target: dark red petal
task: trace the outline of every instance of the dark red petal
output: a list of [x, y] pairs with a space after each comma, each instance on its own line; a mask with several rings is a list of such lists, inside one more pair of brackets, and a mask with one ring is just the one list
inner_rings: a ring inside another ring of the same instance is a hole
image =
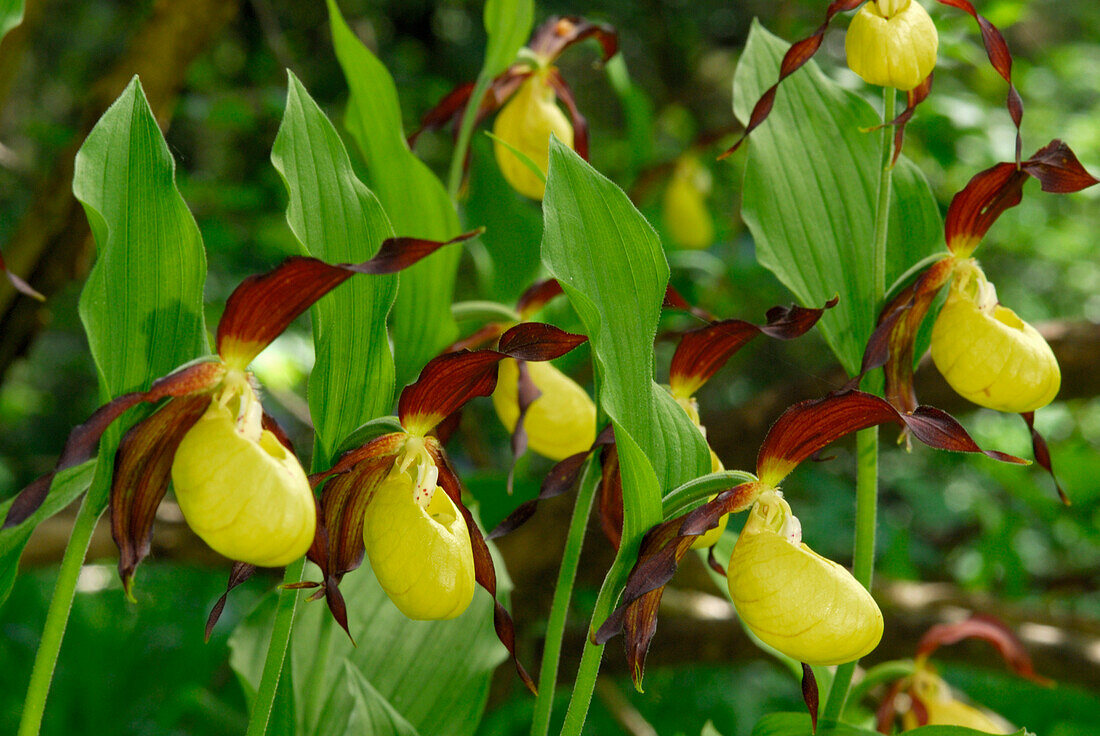
[[715, 550], [717, 545], [713, 545], [708, 548], [707, 561], [708, 566], [717, 574], [724, 578], [727, 576], [727, 569], [715, 558]]
[[454, 119], [461, 115], [465, 109], [475, 86], [474, 82], [467, 82], [459, 85], [453, 89], [434, 107], [424, 114], [420, 121], [420, 127], [408, 136], [407, 140], [408, 146], [412, 148], [420, 134], [426, 131], [441, 129]]
[[243, 369], [295, 319], [319, 299], [354, 274], [378, 275], [395, 273], [414, 264], [443, 246], [467, 240], [480, 234], [480, 229], [444, 242], [405, 237], [385, 239], [374, 257], [360, 264], [329, 264], [314, 258], [299, 256], [290, 257], [271, 271], [246, 278], [230, 296], [218, 327], [216, 344], [218, 354], [235, 367]]
[[1011, 79], [1012, 56], [1002, 35], [992, 23], [978, 13], [969, 0], [936, 0], [942, 4], [959, 9], [969, 14], [978, 22], [987, 55], [994, 69], [1008, 84], [1008, 91], [1006, 105], [1016, 128], [1015, 161], [1020, 162], [1022, 147], [1020, 132], [1023, 110], [1022, 101]]
[[112, 535], [119, 550], [118, 568], [127, 597], [132, 598], [133, 571], [149, 552], [155, 513], [168, 488], [172, 463], [177, 448], [185, 435], [204, 413], [212, 400], [209, 395], [200, 394], [173, 399], [148, 418], [132, 427], [123, 437], [116, 455], [109, 502]]
[[334, 465], [330, 469], [309, 476], [310, 483], [315, 488], [319, 486], [322, 481], [335, 475], [348, 472], [361, 462], [387, 456], [392, 460], [408, 437], [407, 433], [403, 432], [389, 432], [375, 437], [359, 447], [354, 448], [341, 454]]
[[824, 21], [810, 36], [793, 44], [785, 54], [781, 62], [779, 78], [771, 87], [767, 89], [753, 107], [750, 118], [740, 139], [730, 148], [720, 156], [719, 160], [729, 156], [739, 148], [754, 129], [763, 123], [773, 107], [776, 93], [781, 82], [808, 62], [820, 47], [825, 32], [834, 16], [838, 13], [851, 10], [859, 6], [865, 0], [834, 0], [827, 8]]
[[393, 455], [382, 455], [363, 459], [347, 471], [328, 479], [320, 495], [318, 525], [324, 531], [319, 531], [310, 550], [310, 559], [321, 568], [326, 581], [331, 578], [339, 581], [343, 575], [361, 566], [365, 554], [363, 527], [365, 511], [374, 491], [388, 475], [393, 465]]
[[810, 329], [820, 318], [824, 310], [833, 307], [838, 301], [835, 297], [821, 309], [800, 307], [795, 304], [788, 308], [775, 307], [767, 312], [767, 324], [760, 326], [740, 320], [728, 319], [686, 332], [683, 336], [672, 359], [670, 370], [670, 383], [674, 394], [686, 397], [691, 396], [724, 365], [733, 354], [758, 335], [764, 334], [777, 339], [786, 340], [800, 336]]
[[1000, 163], [975, 175], [962, 190], [954, 196], [949, 206], [945, 222], [945, 233], [947, 246], [950, 251], [965, 256], [971, 252], [1002, 212], [1018, 204], [1022, 198], [1022, 188], [1029, 175], [1011, 163]]
[[1070, 193], [1079, 191], [1097, 184], [1098, 180], [1090, 175], [1081, 164], [1072, 150], [1063, 141], [1055, 139], [1022, 164], [1022, 168], [1030, 175], [1039, 180], [1043, 191], [1054, 193]]
[[15, 289], [25, 295], [40, 301], [45, 301], [45, 297], [21, 278], [8, 270], [2, 254], [0, 252], [0, 271], [4, 272]]
[[600, 44], [603, 61], [607, 61], [616, 53], [618, 46], [617, 31], [610, 25], [594, 23], [577, 16], [551, 16], [533, 34], [528, 47], [537, 54], [551, 61], [557, 58], [567, 47], [594, 37]]
[[895, 701], [900, 692], [905, 680], [903, 679], [897, 681], [890, 687], [876, 711], [875, 715], [876, 719], [876, 730], [880, 733], [888, 735], [893, 733], [893, 725], [896, 715]]
[[541, 392], [535, 385], [530, 376], [526, 361], [517, 359], [517, 402], [519, 413], [511, 437], [512, 464], [509, 470], [507, 481], [507, 490], [509, 495], [513, 494], [515, 466], [519, 459], [526, 451], [528, 442], [524, 422], [528, 409], [535, 400], [541, 396]]
[[1067, 506], [1071, 505], [1070, 500], [1058, 481], [1053, 469], [1049, 448], [1044, 438], [1034, 426], [1034, 412], [1027, 412], [1021, 414], [1029, 430], [1031, 436], [1033, 453], [1036, 462], [1050, 475], [1061, 502]]
[[962, 452], [979, 452], [1000, 461], [1024, 464], [1028, 461], [999, 452], [982, 450], [955, 419], [946, 413], [931, 407], [921, 406], [911, 413], [901, 413], [884, 399], [861, 391], [849, 390], [831, 394], [821, 399], [804, 401], [789, 408], [771, 427], [758, 454], [757, 474], [763, 484], [775, 487], [801, 462], [838, 439], [859, 430], [885, 423], [893, 423], [908, 430], [918, 439], [934, 448]]
[[556, 68], [551, 68], [547, 80], [565, 105], [569, 113], [573, 128], [573, 147], [576, 153], [587, 162], [589, 154], [589, 136], [587, 120], [577, 106], [572, 90]]
[[535, 683], [520, 662], [516, 651], [514, 621], [497, 599], [496, 576], [492, 558], [484, 538], [472, 515], [463, 502], [461, 484], [448, 459], [439, 444], [429, 438], [427, 445], [439, 470], [438, 482], [461, 512], [467, 525], [473, 552], [476, 582], [484, 588], [494, 598], [494, 627], [498, 638], [510, 653], [518, 675], [531, 692], [537, 694]]
[[551, 278], [534, 284], [522, 293], [517, 302], [516, 309], [520, 316], [525, 320], [563, 292], [560, 283], [555, 279]]
[[242, 562], [234, 562], [230, 572], [225, 593], [222, 594], [211, 609], [205, 628], [205, 640], [208, 642], [212, 634], [213, 630], [223, 611], [226, 604], [228, 595], [234, 588], [248, 580], [257, 570], [256, 566]]
[[645, 661], [649, 646], [656, 632], [658, 611], [665, 587], [661, 587], [644, 594], [625, 610], [623, 620], [624, 648], [633, 684], [641, 692]]
[[547, 361], [561, 357], [588, 340], [587, 336], [566, 332], [549, 324], [534, 322], [525, 322], [513, 326], [502, 335], [498, 344], [498, 350], [517, 360], [532, 361]]
[[14, 526], [24, 521], [39, 508], [46, 497], [55, 474], [61, 471], [83, 463], [95, 456], [101, 436], [111, 424], [129, 409], [140, 403], [152, 403], [168, 397], [177, 397], [206, 390], [214, 386], [224, 376], [225, 368], [221, 363], [205, 361], [189, 365], [153, 382], [149, 391], [128, 393], [120, 396], [100, 408], [86, 421], [72, 430], [54, 470], [49, 474], [38, 479], [24, 489], [14, 501], [4, 522], [3, 528]]
[[700, 319], [706, 322], [713, 322], [718, 318], [706, 311], [691, 305], [672, 285], [667, 286], [662, 306], [664, 308], [672, 308], [687, 312]]
[[[412, 147], [422, 132], [441, 129], [454, 121], [456, 136], [475, 84], [468, 81], [453, 89], [433, 108], [421, 118], [421, 127], [407, 137], [408, 146]], [[524, 65], [517, 65], [508, 69], [493, 80], [487, 93], [482, 99], [477, 112], [475, 124], [480, 123], [493, 112], [501, 107], [531, 73], [530, 69]]]
[[819, 697], [818, 688], [814, 674], [810, 666], [805, 663], [801, 663], [802, 670], [801, 689], [803, 698], [811, 718], [812, 732], [816, 734], [816, 729], [818, 717]]
[[508, 325], [504, 323], [492, 322], [484, 325], [473, 333], [456, 341], [446, 348], [443, 352], [457, 352], [465, 350], [473, 350], [482, 348], [491, 343], [495, 342], [506, 329]]
[[292, 441], [283, 428], [274, 417], [270, 415], [265, 411], [262, 415], [262, 428], [272, 433], [276, 438], [292, 455], [296, 454]]
[[1048, 685], [1052, 683], [1049, 679], [1039, 676], [1034, 671], [1031, 660], [1024, 646], [1007, 625], [994, 617], [983, 615], [975, 615], [961, 622], [946, 624], [939, 624], [930, 628], [920, 640], [916, 653], [918, 659], [925, 658], [941, 646], [953, 644], [968, 639], [980, 639], [993, 645], [1001, 655], [1008, 666], [1016, 673], [1041, 684]]
[[599, 492], [601, 529], [615, 551], [620, 548], [624, 519], [624, 512], [621, 471], [615, 445], [611, 444], [601, 452], [601, 476]]
[[401, 393], [398, 405], [398, 413], [402, 426], [413, 434], [424, 435], [445, 418], [475, 397], [490, 395], [496, 387], [498, 362], [507, 356], [503, 353], [492, 350], [464, 351], [444, 354], [432, 359], [421, 372], [416, 382], [406, 387]]

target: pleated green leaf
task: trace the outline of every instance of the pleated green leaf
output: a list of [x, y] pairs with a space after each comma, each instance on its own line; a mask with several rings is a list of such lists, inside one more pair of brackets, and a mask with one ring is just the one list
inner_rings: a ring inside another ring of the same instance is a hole
[[[819, 306], [838, 293], [841, 302], [823, 316], [819, 325], [829, 345], [849, 373], [857, 372], [865, 345], [876, 323], [878, 306], [873, 301], [872, 249], [875, 199], [880, 175], [879, 133], [866, 131], [880, 122], [877, 113], [863, 98], [836, 85], [812, 61], [782, 83], [769, 119], [754, 132], [749, 143], [743, 191], [742, 215], [755, 240], [758, 261], [776, 274], [804, 306]], [[925, 178], [904, 156], [895, 168], [886, 267], [887, 286], [922, 257], [943, 248], [942, 220]], [[777, 78], [780, 61], [789, 45], [755, 22], [734, 78], [734, 113], [744, 123], [756, 98]]]
[[[287, 219], [305, 253], [329, 262], [363, 262], [374, 255], [382, 241], [394, 234], [379, 201], [355, 176], [347, 152], [334, 127], [293, 74], [289, 75], [286, 111], [271, 153], [272, 162], [285, 182], [289, 197]], [[397, 275], [353, 277], [320, 300], [312, 309], [316, 361], [309, 378], [308, 398], [316, 434], [315, 467], [327, 467], [344, 437], [361, 425], [392, 409], [394, 367], [385, 324], [397, 291]]]
[[4, 36], [13, 28], [19, 25], [23, 21], [25, 0], [0, 0], [0, 42], [2, 42]]
[[374, 688], [361, 672], [349, 663], [344, 662], [342, 685], [334, 687], [319, 718], [316, 729], [313, 733], [317, 736], [344, 736], [349, 733], [366, 734], [373, 736], [418, 736], [416, 729], [395, 710]]
[[[330, 693], [347, 686], [344, 663], [355, 670], [392, 709], [419, 733], [435, 736], [474, 736], [484, 708], [493, 671], [508, 655], [493, 631], [493, 606], [490, 596], [479, 588], [468, 611], [450, 621], [412, 621], [398, 611], [378, 585], [368, 565], [348, 574], [340, 586], [347, 603], [350, 630], [360, 644], [355, 648], [335, 623], [321, 619], [330, 616], [323, 601], [302, 604], [296, 619], [288, 664], [293, 684], [293, 711], [297, 716], [297, 733], [312, 734], [319, 723], [350, 719], [355, 699], [328, 701]], [[230, 640], [232, 667], [253, 691], [260, 680], [276, 597], [271, 595], [237, 627]], [[322, 626], [331, 627], [330, 651], [318, 651]], [[325, 657], [322, 668], [316, 669], [318, 656]], [[388, 733], [367, 730], [348, 733]], [[349, 711], [339, 712], [341, 701]], [[312, 681], [311, 672], [319, 673]]]
[[525, 43], [530, 35], [534, 17], [534, 4], [532, 0], [486, 0], [483, 13], [483, 21], [488, 37], [484, 64], [480, 74], [482, 78], [491, 79], [507, 69], [515, 58], [516, 54]]
[[555, 139], [550, 144], [550, 165], [544, 208], [543, 262], [560, 283], [583, 324], [589, 337], [598, 378], [600, 407], [614, 422], [624, 482], [624, 548], [637, 542], [648, 528], [661, 521], [661, 492], [709, 471], [709, 459], [703, 439], [681, 408], [654, 381], [654, 340], [669, 273], [658, 236], [619, 187], [595, 171], [573, 151]]
[[[328, 0], [334, 47], [351, 93], [345, 122], [366, 163], [367, 182], [380, 201], [398, 235], [445, 241], [462, 232], [455, 208], [438, 177], [410, 151], [405, 139], [396, 88], [388, 71], [349, 29], [334, 0]], [[457, 327], [450, 313], [456, 270], [461, 254], [460, 248], [444, 248], [402, 273], [397, 298], [393, 311], [393, 331], [397, 384], [400, 388], [413, 379], [425, 364], [457, 336]]]
[[[94, 127], [75, 158], [73, 193], [85, 208], [97, 249], [97, 259], [79, 299], [79, 311], [98, 373], [102, 398], [107, 400], [129, 391], [147, 389], [154, 379], [195, 358], [210, 353], [202, 309], [206, 262], [198, 227], [175, 185], [175, 164], [136, 76]], [[99, 468], [91, 490], [95, 502], [105, 504], [114, 451], [125, 429], [152, 410], [144, 405], [128, 412], [105, 433], [100, 443]]]

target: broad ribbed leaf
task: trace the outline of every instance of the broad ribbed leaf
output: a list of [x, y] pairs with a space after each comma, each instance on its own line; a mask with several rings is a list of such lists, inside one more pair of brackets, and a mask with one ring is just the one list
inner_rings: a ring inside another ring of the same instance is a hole
[[[331, 650], [318, 681], [306, 682], [316, 659], [321, 618], [331, 616], [321, 601], [304, 604], [295, 623], [291, 652], [294, 688], [294, 711], [298, 716], [298, 733], [311, 734], [327, 694], [346, 686], [343, 662], [347, 662], [371, 684], [378, 695], [420, 733], [436, 736], [473, 736], [485, 705], [493, 671], [506, 655], [493, 630], [492, 599], [482, 591], [476, 594], [469, 610], [451, 621], [412, 621], [405, 617], [387, 598], [367, 566], [346, 575], [340, 587], [347, 603], [350, 629], [360, 643], [356, 648], [338, 628], [332, 633]], [[261, 675], [275, 600], [272, 594], [238, 627], [231, 638], [231, 664], [241, 677], [255, 689]], [[348, 732], [375, 733], [368, 730]]]
[[653, 344], [669, 272], [657, 234], [617, 186], [593, 170], [578, 155], [555, 139], [550, 145], [550, 169], [544, 206], [543, 260], [564, 290], [588, 332], [599, 379], [599, 403], [614, 423], [624, 481], [624, 547], [639, 540], [644, 531], [661, 520], [661, 492], [708, 471], [709, 465], [704, 439], [682, 410], [672, 411], [673, 402], [659, 395], [667, 392], [654, 383]]
[[[334, 48], [350, 89], [350, 99], [345, 122], [365, 160], [369, 186], [379, 199], [398, 235], [444, 240], [458, 235], [461, 229], [454, 206], [438, 178], [409, 149], [405, 139], [395, 84], [388, 71], [347, 26], [334, 0], [328, 0]], [[403, 386], [415, 377], [422, 367], [457, 336], [457, 327], [450, 312], [456, 270], [460, 255], [459, 249], [444, 249], [403, 273], [393, 313], [393, 330], [397, 386]]]
[[[97, 247], [97, 259], [80, 297], [79, 312], [97, 368], [103, 399], [110, 399], [128, 391], [148, 389], [153, 380], [192, 359], [209, 352], [202, 307], [206, 262], [198, 227], [174, 183], [175, 164], [136, 76], [94, 127], [75, 158], [73, 193], [84, 206]], [[113, 453], [123, 432], [151, 408], [134, 409], [111, 426], [101, 439], [99, 472], [93, 485], [94, 503], [105, 504]]]
[[[287, 108], [272, 150], [272, 162], [283, 178], [289, 194], [287, 219], [305, 253], [331, 263], [365, 261], [375, 254], [383, 240], [393, 236], [392, 228], [376, 197], [355, 177], [346, 151], [334, 127], [293, 74], [289, 74]], [[397, 275], [368, 275], [353, 277], [317, 302], [312, 311], [316, 362], [310, 375], [308, 397], [316, 434], [315, 468], [328, 467], [341, 440], [362, 424], [391, 410], [394, 370], [385, 323], [397, 291]]]
[[[742, 214], [754, 237], [758, 260], [781, 280], [805, 306], [816, 306], [839, 294], [839, 304], [823, 316], [820, 323], [825, 338], [850, 375], [858, 371], [863, 348], [873, 330], [879, 306], [873, 300], [872, 247], [874, 223], [874, 204], [880, 173], [878, 132], [864, 132], [880, 120], [868, 102], [828, 79], [812, 61], [782, 83], [770, 118], [751, 135], [745, 174]], [[895, 167], [886, 268], [887, 286], [915, 262], [942, 247], [942, 222], [925, 178], [904, 156]], [[781, 58], [789, 46], [755, 22], [734, 78], [734, 111], [739, 120], [748, 120], [751, 105], [775, 79]]]
[[484, 26], [488, 37], [484, 64], [479, 76], [486, 79], [491, 79], [507, 69], [515, 58], [516, 54], [529, 37], [533, 23], [534, 13], [534, 4], [532, 0], [486, 0], [483, 15]]
[[344, 736], [351, 733], [375, 736], [418, 736], [417, 732], [374, 688], [361, 672], [349, 663], [345, 662], [342, 685], [334, 688], [331, 692], [313, 733], [317, 736]]
[[0, 0], [0, 41], [2, 41], [4, 36], [13, 28], [17, 26], [22, 22], [24, 13], [24, 0]]
[[[755, 724], [751, 736], [806, 736], [812, 733], [810, 716], [806, 713], [781, 713], [767, 714]], [[816, 736], [878, 736], [877, 732], [842, 724], [831, 725], [823, 724], [816, 731]]]

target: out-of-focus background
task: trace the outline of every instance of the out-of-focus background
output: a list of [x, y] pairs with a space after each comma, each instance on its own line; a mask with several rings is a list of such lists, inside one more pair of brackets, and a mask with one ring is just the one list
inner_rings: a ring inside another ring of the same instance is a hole
[[[285, 100], [286, 68], [292, 69], [339, 127], [348, 90], [333, 54], [324, 2], [295, 0], [163, 0], [139, 2], [27, 0], [26, 20], [0, 43], [0, 246], [10, 268], [49, 296], [35, 304], [0, 283], [0, 500], [51, 468], [69, 430], [99, 405], [94, 369], [76, 315], [76, 299], [94, 252], [83, 214], [70, 192], [73, 154], [97, 117], [132, 75], [139, 72], [177, 162], [177, 182], [200, 227], [209, 257], [208, 324], [236, 283], [290, 251], [284, 189], [268, 158]], [[1063, 364], [1063, 393], [1037, 419], [1073, 505], [1063, 508], [1042, 471], [892, 446], [892, 430], [885, 433], [877, 594], [888, 620], [884, 643], [869, 661], [909, 656], [924, 628], [968, 611], [994, 613], [1019, 630], [1042, 672], [1060, 683], [1027, 699], [1003, 695], [1004, 667], [981, 645], [941, 650], [945, 673], [976, 700], [1045, 736], [1094, 735], [1100, 726], [1100, 190], [1064, 197], [1041, 194], [1031, 182], [1022, 204], [1001, 217], [977, 254], [1004, 303], [1045, 332]], [[539, 1], [536, 18], [572, 12], [615, 25], [634, 92], [617, 94], [593, 47], [572, 48], [559, 63], [591, 125], [591, 162], [622, 186], [666, 238], [675, 286], [716, 314], [760, 321], [768, 306], [791, 301], [784, 288], [753, 259], [753, 242], [738, 218], [742, 156], [715, 162], [737, 130], [731, 111], [731, 77], [754, 17], [789, 41], [807, 35], [821, 22], [825, 0], [591, 0], [583, 5]], [[125, 734], [233, 734], [244, 730], [244, 698], [227, 661], [227, 633], [275, 579], [257, 577], [235, 594], [211, 643], [201, 643], [206, 611], [223, 589], [228, 566], [193, 536], [168, 504], [159, 519], [153, 555], [140, 572], [138, 605], [126, 603], [114, 572], [110, 535], [101, 529], [84, 572], [47, 710], [44, 734], [98, 733], [106, 722]], [[698, 734], [708, 719], [723, 734], [746, 734], [763, 711], [800, 708], [797, 682], [749, 643], [700, 563], [684, 569], [668, 596], [648, 663], [646, 696], [633, 693], [617, 641], [610, 646], [590, 723], [591, 733]], [[982, 0], [977, 8], [1004, 32], [1015, 57], [1014, 78], [1023, 98], [1025, 156], [1057, 136], [1066, 140], [1095, 175], [1100, 169], [1100, 6], [1091, 0]], [[934, 90], [907, 129], [905, 152], [922, 168], [943, 208], [973, 174], [1012, 156], [1013, 130], [1003, 104], [1006, 86], [986, 62], [973, 19], [938, 4], [930, 8], [942, 40]], [[454, 85], [475, 78], [483, 53], [482, 4], [471, 0], [342, 0], [346, 19], [396, 77], [407, 130]], [[710, 441], [728, 468], [750, 468], [767, 425], [789, 404], [837, 388], [844, 379], [820, 337], [812, 334], [792, 344], [752, 344], [699, 395]], [[16, 588], [0, 612], [0, 732], [13, 731], [71, 517], [63, 514], [41, 526], [27, 549]], [[536, 662], [570, 503], [548, 502], [530, 525], [501, 543], [515, 587], [512, 598], [524, 659]], [[546, 462], [523, 460], [514, 499], [504, 495], [507, 440], [486, 400], [467, 411], [458, 440], [461, 469], [489, 527], [536, 490]], [[832, 461], [801, 469], [786, 485], [814, 549], [844, 563], [850, 555], [853, 508], [851, 446], [840, 444]], [[707, 199], [717, 242], [705, 250], [680, 249], [662, 221], [662, 198], [678, 157], [691, 149], [714, 181]], [[308, 320], [300, 320], [255, 366], [281, 421], [299, 438], [309, 433], [304, 393], [311, 357]], [[917, 374], [921, 400], [954, 412], [984, 445], [1029, 456], [1029, 436], [1020, 418], [973, 409], [926, 367]], [[610, 553], [594, 523], [562, 673], [574, 672], [586, 620]], [[532, 704], [505, 665], [495, 683], [482, 733], [525, 734]], [[484, 271], [475, 251], [463, 263], [458, 292], [462, 298], [514, 298], [517, 286]], [[827, 73], [862, 95], [878, 96], [843, 66], [843, 16], [817, 56]], [[423, 136], [416, 150], [440, 172], [450, 158], [449, 134]], [[539, 207], [516, 200], [521, 219], [537, 239]], [[477, 136], [473, 164], [491, 162], [487, 139]], [[670, 349], [658, 348], [658, 376], [665, 375]]]

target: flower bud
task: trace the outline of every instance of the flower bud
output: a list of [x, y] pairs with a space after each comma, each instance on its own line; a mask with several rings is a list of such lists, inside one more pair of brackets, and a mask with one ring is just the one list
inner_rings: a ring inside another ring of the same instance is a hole
[[[574, 144], [573, 127], [556, 103], [555, 90], [546, 82], [546, 71], [534, 74], [522, 83], [518, 91], [499, 113], [494, 123], [493, 134], [530, 158], [545, 175], [548, 169], [548, 149], [551, 132], [571, 149]], [[542, 200], [546, 185], [523, 161], [504, 145], [494, 141], [495, 158], [506, 181], [520, 193], [533, 199]]]
[[979, 405], [1000, 411], [1017, 413], [1033, 411], [1046, 405], [1054, 399], [1060, 387], [1060, 370], [1052, 350], [1041, 335], [1012, 311], [998, 303], [995, 289], [973, 260], [959, 263], [948, 297], [935, 322], [931, 340], [931, 354], [937, 368], [951, 387], [963, 397]]
[[998, 717], [996, 720], [982, 711], [955, 698], [949, 685], [934, 672], [924, 667], [918, 667], [912, 678], [912, 684], [908, 693], [915, 703], [919, 703], [928, 720], [924, 723], [920, 722], [914, 709], [909, 709], [902, 713], [903, 730], [909, 731], [922, 725], [961, 726], [992, 734], [1005, 734], [1014, 733], [1015, 729]]
[[706, 203], [706, 197], [711, 189], [712, 182], [710, 173], [694, 156], [686, 155], [679, 159], [664, 194], [663, 201], [663, 222], [670, 237], [679, 246], [690, 249], [704, 249], [714, 242], [714, 228], [711, 215]]
[[260, 405], [247, 383], [237, 385], [215, 400], [180, 442], [170, 469], [176, 498], [187, 523], [211, 548], [230, 559], [266, 567], [284, 566], [304, 555], [315, 536], [316, 508], [311, 487], [298, 460], [270, 431], [262, 429]]
[[883, 634], [883, 620], [879, 608], [869, 593], [845, 568], [817, 554], [801, 541], [801, 525], [780, 493], [774, 490], [762, 492], [753, 508], [739, 538], [728, 566], [728, 585], [731, 598], [745, 625], [766, 644], [799, 661], [814, 665], [834, 665], [858, 659], [874, 649]]
[[[528, 407], [524, 420], [524, 427], [530, 450], [558, 462], [574, 454], [588, 451], [596, 438], [596, 411], [594, 403], [582, 387], [548, 362], [526, 362], [526, 368], [531, 380], [541, 394]], [[497, 386], [492, 396], [494, 406], [498, 416], [509, 432], [514, 431], [519, 416], [518, 393], [518, 367], [514, 359], [503, 359], [499, 365]]]
[[418, 485], [411, 473], [395, 468], [373, 493], [365, 511], [363, 532], [366, 553], [380, 585], [399, 610], [411, 619], [424, 620], [451, 619], [463, 613], [472, 601], [475, 584], [473, 555], [467, 525], [460, 511], [443, 489], [437, 485], [430, 494], [418, 493]]
[[865, 3], [851, 21], [846, 35], [845, 46], [849, 67], [868, 83], [908, 91], [918, 86], [932, 71], [935, 65], [938, 46], [938, 36], [934, 23], [917, 0], [879, 0]]

